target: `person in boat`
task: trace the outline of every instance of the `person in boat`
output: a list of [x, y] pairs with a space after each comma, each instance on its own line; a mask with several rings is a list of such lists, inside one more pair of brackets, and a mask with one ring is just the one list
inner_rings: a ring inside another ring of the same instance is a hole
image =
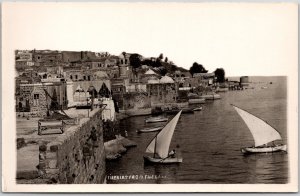
[[170, 157], [175, 158], [176, 150], [174, 148], [169, 154]]

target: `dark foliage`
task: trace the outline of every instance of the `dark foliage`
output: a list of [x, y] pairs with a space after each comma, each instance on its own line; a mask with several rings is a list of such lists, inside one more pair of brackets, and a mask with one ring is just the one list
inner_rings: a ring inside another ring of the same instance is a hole
[[194, 62], [192, 66], [190, 68], [190, 70], [189, 70], [192, 75], [195, 73], [206, 73], [209, 71], [207, 70], [202, 66], [204, 65], [199, 64], [196, 62]]
[[214, 73], [215, 73], [215, 75], [217, 78], [217, 82], [221, 83], [225, 82], [225, 72], [223, 68], [217, 68]]
[[135, 53], [135, 54], [130, 55], [129, 60], [130, 60], [130, 64], [133, 68], [137, 68], [141, 66], [141, 58], [140, 60], [141, 55]]

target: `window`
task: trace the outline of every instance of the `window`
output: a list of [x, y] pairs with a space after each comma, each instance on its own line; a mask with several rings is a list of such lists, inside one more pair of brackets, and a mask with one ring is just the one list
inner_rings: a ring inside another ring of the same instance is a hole
[[88, 81], [92, 80], [91, 79], [89, 75], [88, 77]]
[[71, 81], [73, 78], [73, 76], [71, 74], [70, 77]]
[[75, 79], [77, 80], [78, 79], [78, 75], [75, 75]]
[[86, 80], [86, 76], [83, 76], [83, 80]]
[[39, 104], [39, 94], [34, 94], [34, 98], [33, 102], [34, 106], [38, 106]]

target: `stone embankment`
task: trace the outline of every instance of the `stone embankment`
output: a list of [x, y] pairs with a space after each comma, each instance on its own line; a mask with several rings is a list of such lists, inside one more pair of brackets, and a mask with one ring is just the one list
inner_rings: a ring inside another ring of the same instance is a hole
[[39, 145], [39, 164], [38, 166], [39, 178], [46, 179], [51, 183], [70, 184], [78, 184], [85, 183], [83, 184], [104, 183], [105, 176], [105, 155], [103, 137], [103, 133], [101, 117], [101, 110], [98, 109], [91, 112], [89, 118], [82, 118], [78, 124], [70, 127], [59, 137], [58, 137], [53, 141], [49, 143]]

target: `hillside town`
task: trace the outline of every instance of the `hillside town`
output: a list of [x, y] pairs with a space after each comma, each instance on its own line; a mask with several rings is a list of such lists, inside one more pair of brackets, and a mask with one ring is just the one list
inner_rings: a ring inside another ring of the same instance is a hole
[[[190, 103], [202, 103], [206, 97], [220, 98], [213, 94], [219, 89], [227, 90], [228, 85], [217, 83], [215, 73], [194, 73], [193, 75], [188, 71], [174, 65], [170, 72], [167, 70], [162, 73], [161, 68], [165, 69], [164, 64], [172, 65], [172, 62], [168, 63], [167, 56], [160, 67], [154, 67], [144, 64], [135, 68], [132, 66], [131, 57], [133, 55], [138, 56], [139, 63], [161, 61], [161, 55], [158, 59], [153, 57], [147, 58], [140, 55], [127, 53], [124, 52], [117, 56], [104, 52], [100, 53], [87, 51], [78, 51], [28, 50], [18, 50], [15, 52], [16, 62], [16, 112], [20, 115], [28, 117], [41, 117], [49, 115], [49, 111], [56, 109], [65, 109], [75, 107], [93, 107], [103, 103], [109, 105], [106, 106], [103, 118], [106, 120], [114, 120], [117, 112], [129, 116], [144, 115], [159, 111], [163, 111], [175, 108], [187, 108]], [[232, 85], [240, 86], [233, 83]]]

